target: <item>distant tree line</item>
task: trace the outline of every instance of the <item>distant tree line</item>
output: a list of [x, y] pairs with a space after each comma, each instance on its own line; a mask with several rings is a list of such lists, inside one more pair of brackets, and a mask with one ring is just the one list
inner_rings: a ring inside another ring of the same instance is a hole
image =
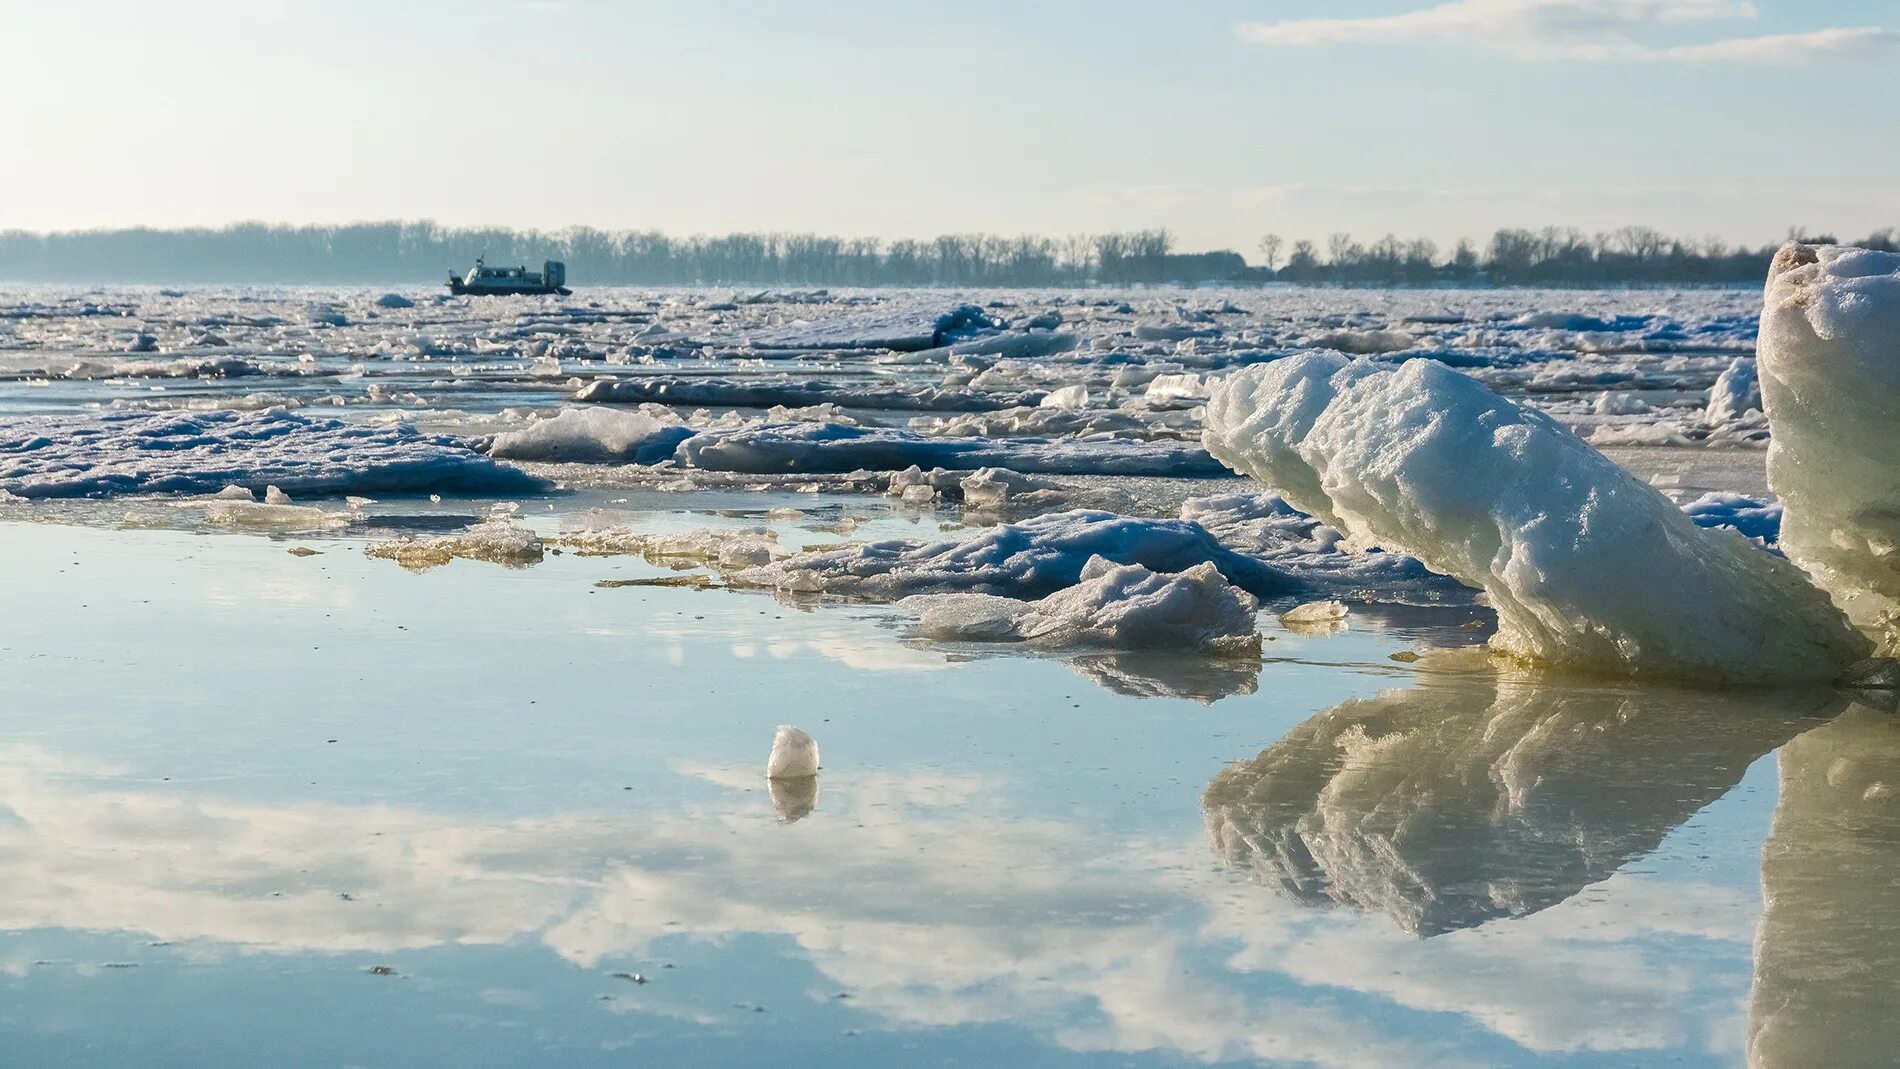
[[[1255, 278], [1312, 285], [1409, 286], [1438, 284], [1516, 286], [1576, 286], [1646, 284], [1724, 284], [1761, 282], [1777, 244], [1751, 248], [1713, 239], [1675, 239], [1651, 227], [1631, 226], [1592, 235], [1574, 228], [1501, 229], [1482, 250], [1463, 239], [1446, 255], [1431, 239], [1404, 240], [1389, 234], [1367, 246], [1345, 233], [1332, 234], [1324, 249], [1308, 239], [1288, 244], [1274, 233], [1260, 239], [1261, 266], [1248, 271]], [[1894, 228], [1886, 228], [1852, 244], [1887, 251], [1900, 251]], [[1794, 227], [1788, 238], [1823, 244], [1839, 243], [1834, 235], [1808, 234]]]
[[[881, 286], [1072, 286], [1098, 284], [1287, 282], [1314, 285], [1565, 285], [1759, 282], [1774, 246], [1751, 248], [1672, 238], [1648, 227], [1630, 227], [1594, 236], [1572, 229], [1500, 230], [1482, 250], [1463, 240], [1447, 253], [1429, 239], [1402, 240], [1392, 234], [1366, 245], [1342, 232], [1321, 245], [1269, 235], [1260, 241], [1255, 266], [1233, 251], [1181, 253], [1166, 229], [1050, 238], [967, 234], [889, 241], [798, 233], [753, 233], [676, 237], [653, 231], [608, 231], [580, 226], [556, 231], [446, 227], [427, 221], [298, 226], [247, 223], [218, 228], [96, 230], [47, 233], [0, 230], [0, 280], [91, 283], [412, 284], [464, 269], [480, 254], [496, 266], [565, 260], [570, 281], [579, 285]], [[1892, 250], [1896, 234], [1889, 228], [1858, 243]]]

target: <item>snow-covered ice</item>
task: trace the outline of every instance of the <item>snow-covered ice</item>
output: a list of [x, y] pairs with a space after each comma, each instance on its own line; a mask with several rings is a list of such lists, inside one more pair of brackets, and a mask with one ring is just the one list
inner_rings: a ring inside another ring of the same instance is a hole
[[1125, 566], [1138, 564], [1154, 572], [1183, 572], [1198, 564], [1210, 563], [1233, 585], [1259, 598], [1283, 597], [1297, 586], [1289, 577], [1268, 564], [1223, 547], [1199, 525], [1183, 521], [1132, 518], [1099, 511], [1081, 510], [1050, 514], [974, 532], [961, 539], [930, 542], [887, 540], [836, 549], [799, 553], [763, 567], [744, 570], [731, 577], [735, 583], [795, 593], [821, 593], [887, 601], [924, 593], [980, 593], [1025, 599], [1042, 597], [1079, 583], [1090, 561], [1097, 558]]
[[210, 494], [232, 484], [258, 490], [273, 484], [299, 496], [419, 492], [529, 494], [546, 488], [540, 480], [492, 460], [451, 439], [423, 435], [405, 426], [369, 427], [274, 410], [251, 413], [214, 411], [188, 414], [122, 412], [64, 416], [36, 416], [0, 421], [0, 488], [26, 498], [96, 496], [138, 493]]
[[1220, 384], [1209, 401], [1205, 441], [1210, 451], [1360, 543], [1401, 551], [1485, 591], [1500, 620], [1492, 648], [1510, 657], [1593, 672], [1730, 681], [1831, 679], [1866, 653], [1866, 643], [1795, 569], [1736, 535], [1700, 530], [1682, 511], [1540, 412], [1519, 407], [1474, 380], [1434, 361], [1414, 360], [1398, 366], [1312, 353], [1241, 372]]

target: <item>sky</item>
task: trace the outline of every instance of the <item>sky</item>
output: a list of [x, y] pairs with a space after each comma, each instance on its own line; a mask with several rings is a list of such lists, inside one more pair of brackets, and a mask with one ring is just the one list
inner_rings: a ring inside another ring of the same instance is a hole
[[526, 227], [650, 228], [676, 234], [788, 229], [884, 238], [970, 231], [1051, 235], [1166, 226], [1181, 247], [1253, 249], [1260, 235], [1484, 237], [1499, 226], [1576, 226], [1591, 232], [1632, 224], [1759, 245], [1795, 226], [1856, 236], [1900, 221], [1899, 5], [1890, 0], [872, 0], [785, 3], [772, 0], [0, 0], [0, 228], [53, 229], [407, 218]]

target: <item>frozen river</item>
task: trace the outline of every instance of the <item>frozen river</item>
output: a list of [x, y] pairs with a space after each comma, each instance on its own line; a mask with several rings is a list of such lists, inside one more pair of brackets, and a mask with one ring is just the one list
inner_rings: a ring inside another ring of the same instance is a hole
[[[0, 1063], [73, 1066], [764, 1065], [1806, 1066], [1884, 1064], [1900, 950], [1899, 726], [1869, 698], [1827, 688], [1716, 692], [1500, 674], [1474, 652], [1496, 619], [1469, 591], [1397, 555], [1359, 554], [1200, 450], [1201, 398], [1224, 375], [1313, 347], [1447, 362], [1578, 430], [1696, 516], [1772, 544], [1779, 515], [1760, 474], [1767, 428], [1746, 400], [1717, 412], [1718, 378], [1754, 353], [1755, 292], [588, 293], [567, 302], [486, 303], [376, 292], [51, 290], [0, 292], [0, 660], [7, 671], [0, 800]], [[1091, 553], [1172, 573], [1198, 563], [1257, 600], [1257, 652], [1132, 640], [1163, 633], [1101, 624], [1077, 641], [975, 641], [923, 629], [908, 594], [1043, 596], [1072, 587]], [[804, 727], [823, 749], [816, 781], [767, 782], [765, 762], [778, 724]], [[1350, 607], [1344, 626], [1288, 626], [1277, 614], [1318, 597]]]

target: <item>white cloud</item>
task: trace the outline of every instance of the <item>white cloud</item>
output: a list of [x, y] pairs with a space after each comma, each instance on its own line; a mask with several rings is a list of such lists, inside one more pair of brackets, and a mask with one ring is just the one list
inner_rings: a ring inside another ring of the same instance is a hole
[[1871, 27], [1831, 28], [1805, 33], [1723, 38], [1699, 44], [1657, 46], [1640, 43], [1634, 34], [1653, 27], [1721, 20], [1751, 20], [1759, 17], [1758, 7], [1749, 0], [1453, 0], [1393, 16], [1306, 19], [1244, 24], [1238, 30], [1243, 39], [1262, 44], [1291, 47], [1400, 42], [1439, 39], [1474, 42], [1522, 57], [1609, 61], [1744, 62], [1791, 62], [1870, 55], [1900, 46], [1900, 31]]

